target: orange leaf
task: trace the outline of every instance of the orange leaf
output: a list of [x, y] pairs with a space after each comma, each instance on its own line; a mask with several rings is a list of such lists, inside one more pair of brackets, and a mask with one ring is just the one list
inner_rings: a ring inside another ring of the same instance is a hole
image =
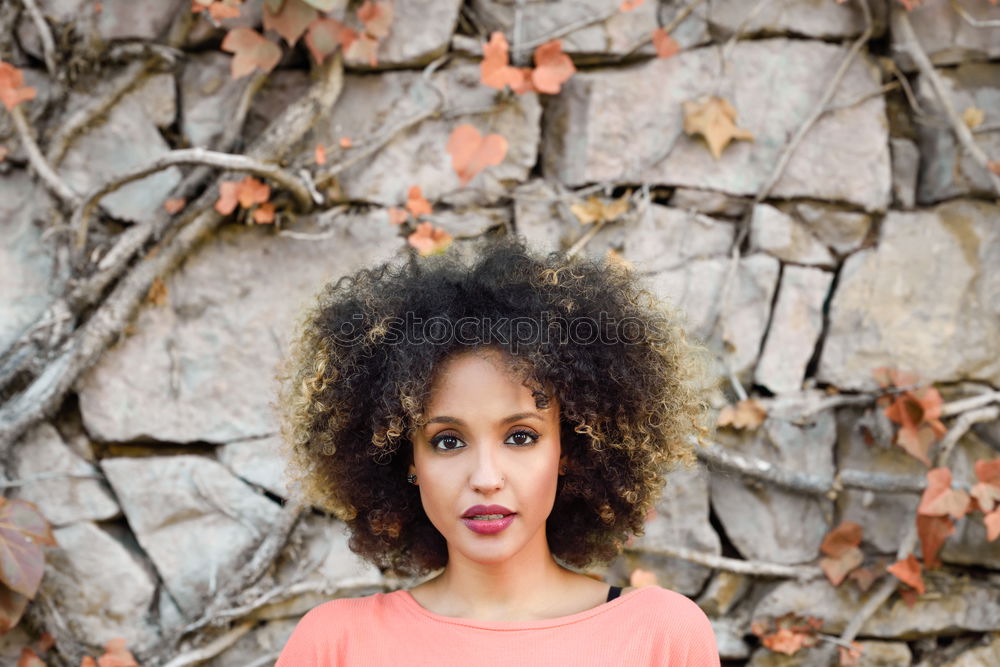
[[389, 222], [395, 225], [399, 225], [405, 222], [409, 217], [407, 212], [405, 209], [397, 207], [391, 207], [388, 210]]
[[352, 145], [352, 140], [346, 136], [342, 136], [339, 140], [339, 145], [343, 148], [350, 148]]
[[819, 565], [833, 586], [839, 586], [847, 575], [862, 564], [864, 560], [864, 556], [861, 550], [857, 547], [851, 547], [837, 556], [821, 558]]
[[860, 545], [862, 538], [862, 528], [859, 524], [849, 521], [842, 521], [837, 527], [826, 535], [821, 546], [821, 551], [827, 555], [835, 558], [843, 555], [843, 554]]
[[225, 181], [219, 184], [219, 191], [220, 195], [214, 206], [215, 210], [223, 215], [229, 215], [234, 211], [238, 204], [238, 194], [239, 186], [238, 182], [232, 181]]
[[667, 58], [677, 54], [680, 50], [680, 45], [664, 28], [658, 27], [653, 31], [652, 40], [658, 58]]
[[354, 31], [347, 28], [340, 22], [332, 18], [322, 17], [315, 20], [310, 24], [304, 40], [306, 45], [317, 64], [321, 64], [327, 56], [333, 54], [340, 45], [345, 46], [353, 40]]
[[859, 660], [864, 651], [863, 645], [856, 641], [851, 641], [850, 648], [838, 645], [839, 663], [840, 667], [852, 667], [859, 664]]
[[929, 470], [926, 475], [927, 485], [922, 494], [920, 503], [918, 507], [918, 515], [938, 516], [948, 513], [937, 509], [931, 509], [931, 504], [939, 497], [951, 490], [952, 480], [951, 470], [946, 467], [940, 467]]
[[627, 12], [632, 10], [643, 4], [644, 0], [623, 0], [619, 6], [619, 11], [623, 12]]
[[750, 398], [739, 402], [734, 405], [727, 405], [721, 409], [717, 418], [717, 426], [731, 426], [740, 429], [754, 429], [761, 425], [767, 416], [767, 412], [764, 406], [755, 399]]
[[281, 58], [282, 52], [280, 47], [252, 29], [248, 28], [236, 28], [228, 32], [221, 45], [221, 49], [234, 54], [231, 64], [231, 73], [233, 80], [251, 74], [255, 68], [267, 73], [277, 65]]
[[357, 11], [357, 17], [364, 24], [366, 33], [376, 39], [380, 39], [388, 35], [393, 15], [393, 9], [390, 4], [382, 2], [374, 2], [371, 0], [366, 0]]
[[90, 656], [85, 656], [81, 659], [81, 663], [80, 667], [97, 667], [96, 661]]
[[921, 566], [913, 554], [909, 554], [906, 559], [898, 561], [886, 569], [903, 582], [915, 589], [918, 593], [923, 594], [925, 593], [924, 583], [921, 574]]
[[277, 14], [271, 13], [270, 3], [264, 2], [263, 25], [265, 30], [275, 30], [291, 47], [295, 44], [318, 15], [318, 11], [302, 0], [284, 0]]
[[1000, 161], [988, 161], [987, 165], [990, 171], [997, 175], [1000, 175]]
[[494, 31], [491, 35], [490, 40], [483, 47], [484, 57], [480, 64], [480, 80], [482, 84], [500, 90], [509, 85], [512, 89], [523, 88], [525, 77], [521, 69], [509, 66], [509, 47], [504, 34], [500, 31]]
[[254, 204], [261, 204], [267, 201], [270, 196], [270, 187], [265, 183], [249, 175], [239, 182], [237, 194], [240, 206], [248, 209]]
[[941, 562], [936, 556], [947, 538], [954, 533], [954, 521], [948, 516], [930, 516], [917, 514], [916, 522], [918, 535], [920, 542], [923, 559], [927, 569], [934, 569], [941, 566]]
[[639, 568], [635, 568], [630, 575], [629, 585], [636, 588], [648, 586], [654, 586], [658, 585], [658, 579], [656, 573], [651, 571]]
[[174, 214], [182, 210], [186, 204], [186, 199], [182, 198], [168, 198], [163, 205], [164, 209], [169, 213]]
[[978, 480], [983, 483], [993, 485], [1000, 488], [1000, 456], [990, 461], [984, 460], [976, 460], [974, 469]]
[[[366, 33], [362, 33], [349, 41], [343, 41], [345, 56], [353, 60], [360, 61], [367, 60], [371, 67], [377, 67], [377, 53], [379, 44], [377, 40]], [[343, 34], [347, 34], [345, 30]]]
[[530, 79], [533, 86], [539, 92], [551, 94], [558, 94], [562, 84], [570, 78], [577, 70], [569, 56], [562, 52], [560, 39], [555, 39], [541, 45], [535, 49], [534, 56], [535, 68], [531, 73]]
[[773, 633], [762, 637], [762, 642], [764, 646], [773, 651], [783, 653], [788, 655], [792, 655], [805, 646], [809, 646], [809, 635], [804, 633], [794, 631], [788, 628], [780, 628]]
[[505, 157], [508, 145], [506, 138], [498, 134], [489, 134], [484, 137], [473, 125], [463, 124], [455, 128], [450, 136], [446, 149], [452, 157], [452, 166], [459, 178], [461, 185], [465, 185], [488, 166], [494, 166], [500, 164]]
[[322, 143], [318, 143], [315, 148], [314, 153], [314, 159], [316, 164], [321, 165], [326, 164], [326, 151], [324, 146]]
[[253, 218], [256, 223], [261, 224], [273, 223], [275, 218], [275, 208], [274, 204], [270, 202], [266, 202], [257, 207], [253, 212]]
[[13, 591], [33, 599], [43, 576], [44, 556], [42, 545], [57, 546], [51, 527], [34, 503], [25, 500], [0, 498], [0, 562], [0, 580]]
[[[895, 442], [913, 456], [927, 465], [931, 465], [928, 455], [929, 449], [947, 430], [939, 419], [942, 402], [941, 394], [933, 387], [924, 387], [910, 391], [906, 391], [896, 396], [892, 403], [884, 410], [884, 414], [891, 420], [901, 426]], [[896, 376], [895, 382], [905, 382], [914, 378]]]
[[408, 241], [410, 245], [417, 249], [421, 256], [443, 253], [451, 244], [453, 237], [443, 229], [434, 226], [429, 222], [421, 222], [417, 226], [415, 231], [408, 236]]
[[17, 667], [46, 667], [46, 663], [42, 660], [32, 648], [28, 647], [22, 647], [21, 654], [17, 663]]
[[0, 99], [8, 110], [11, 110], [20, 103], [35, 98], [36, 90], [32, 87], [24, 86], [22, 71], [10, 64], [0, 61]]
[[126, 639], [118, 637], [110, 640], [105, 645], [105, 654], [98, 658], [98, 667], [139, 667], [134, 657], [126, 647]]
[[987, 514], [984, 518], [984, 524], [987, 530], [987, 540], [991, 542], [1000, 537], [1000, 507], [999, 507], [993, 511]]
[[433, 212], [430, 203], [423, 197], [419, 186], [414, 185], [409, 188], [406, 207], [415, 219], [421, 215], [429, 215]]

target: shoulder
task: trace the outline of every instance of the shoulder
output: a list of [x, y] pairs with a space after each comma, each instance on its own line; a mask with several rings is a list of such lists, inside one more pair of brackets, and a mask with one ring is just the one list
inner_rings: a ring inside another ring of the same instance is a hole
[[[692, 599], [678, 592], [655, 585], [649, 585], [634, 590], [627, 595], [635, 596], [633, 603], [645, 613], [651, 613], [655, 617], [670, 621], [670, 625], [675, 631], [680, 628], [686, 631], [693, 631], [697, 630], [711, 632], [711, 624], [706, 614]], [[627, 594], [625, 589], [622, 594]]]
[[717, 667], [720, 662], [715, 634], [710, 620], [703, 610], [693, 600], [682, 594], [656, 585], [642, 587], [631, 594], [636, 596], [634, 601], [639, 604], [638, 612], [646, 618], [669, 652], [669, 664], [681, 664], [700, 667]]

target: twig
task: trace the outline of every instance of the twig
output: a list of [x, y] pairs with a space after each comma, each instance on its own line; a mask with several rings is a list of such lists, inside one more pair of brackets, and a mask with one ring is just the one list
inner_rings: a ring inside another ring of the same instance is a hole
[[989, 168], [989, 158], [977, 144], [969, 128], [964, 122], [951, 103], [943, 82], [917, 38], [906, 12], [902, 7], [894, 5], [892, 9], [893, 35], [897, 35], [901, 47], [909, 53], [921, 74], [927, 78], [944, 113], [957, 139], [974, 160], [985, 172], [996, 194], [1000, 195], [1000, 177]]
[[[523, 50], [531, 49], [547, 42], [564, 36], [577, 30], [594, 24], [603, 22], [617, 15], [621, 11], [616, 7], [610, 12], [599, 15], [587, 17], [559, 27], [551, 31], [533, 39], [520, 44], [519, 48]], [[515, 19], [517, 19], [517, 14], [515, 11]]]
[[30, 163], [49, 190], [54, 194], [66, 205], [72, 207], [76, 206], [79, 201], [79, 197], [55, 172], [42, 154], [33, 137], [22, 106], [18, 105], [9, 111], [15, 126]]
[[722, 47], [721, 52], [721, 60], [725, 63], [728, 59], [734, 45], [741, 36], [746, 28], [754, 18], [758, 15], [770, 4], [772, 0], [758, 0], [758, 2], [754, 5], [737, 26], [733, 33]]
[[[691, 0], [676, 13], [671, 21], [662, 28], [668, 35], [679, 26], [694, 10], [698, 6], [705, 0]], [[648, 35], [615, 60], [615, 62], [620, 62], [626, 59], [635, 53], [644, 46], [652, 41], [652, 35]]]
[[58, 78], [59, 73], [57, 70], [56, 59], [55, 55], [56, 51], [55, 43], [49, 26], [36, 3], [35, 0], [22, 0], [22, 4], [29, 14], [38, 32], [42, 44], [45, 64], [49, 75], [54, 78]]
[[961, 413], [938, 444], [939, 458], [946, 465], [952, 450], [959, 440], [966, 434], [973, 424], [993, 421], [1000, 417], [1000, 406], [989, 406]]
[[686, 548], [664, 544], [657, 544], [653, 546], [629, 547], [626, 551], [655, 554], [683, 560], [714, 569], [740, 574], [768, 577], [786, 578], [807, 581], [825, 576], [819, 567], [803, 565], [788, 565], [759, 561], [730, 558]]
[[218, 655], [233, 645], [238, 639], [246, 634], [258, 623], [255, 619], [243, 621], [209, 643], [196, 649], [178, 656], [165, 663], [164, 667], [185, 667], [198, 664], [208, 660]]
[[828, 107], [824, 110], [824, 113], [832, 113], [853, 107], [875, 97], [879, 97], [898, 88], [901, 88], [899, 81], [885, 83], [877, 90], [861, 95], [850, 101], [839, 105]]
[[950, 4], [956, 13], [971, 26], [978, 28], [1000, 27], [1000, 20], [988, 19], [977, 19], [973, 17], [955, 0], [951, 0]]
[[953, 401], [942, 405], [941, 410], [941, 416], [944, 417], [952, 416], [996, 402], [1000, 402], [1000, 391], [988, 391], [978, 395]]
[[200, 164], [230, 171], [248, 172], [271, 180], [290, 191], [300, 208], [304, 211], [312, 210], [313, 202], [309, 189], [298, 178], [275, 165], [261, 162], [245, 156], [211, 151], [201, 148], [193, 148], [170, 151], [144, 166], [135, 169], [93, 190], [75, 210], [70, 222], [70, 228], [76, 230], [76, 248], [84, 248], [90, 214], [101, 198], [127, 184], [174, 165], [187, 164]]

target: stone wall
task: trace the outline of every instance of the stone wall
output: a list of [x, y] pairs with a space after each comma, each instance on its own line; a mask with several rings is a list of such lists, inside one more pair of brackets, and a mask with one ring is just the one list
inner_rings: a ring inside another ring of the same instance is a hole
[[[357, 146], [428, 108], [439, 90], [446, 109], [394, 134], [381, 148], [340, 173], [332, 207], [275, 225], [226, 224], [165, 279], [167, 301], [144, 304], [128, 329], [76, 382], [56, 418], [38, 425], [15, 446], [11, 476], [77, 475], [27, 484], [8, 493], [35, 502], [54, 525], [59, 547], [49, 549], [42, 591], [74, 636], [94, 646], [122, 636], [137, 655], [192, 619], [279, 519], [284, 489], [277, 449], [273, 375], [301, 306], [327, 280], [410, 252], [407, 227], [390, 224], [387, 208], [404, 204], [409, 187], [418, 184], [436, 211], [425, 218], [455, 237], [447, 252], [464, 252], [470, 239], [499, 230], [522, 235], [539, 249], [560, 249], [629, 262], [656, 293], [685, 310], [687, 329], [714, 349], [724, 383], [712, 399], [717, 409], [750, 394], [768, 411], [759, 428], [719, 428], [715, 446], [788, 473], [829, 481], [851, 471], [922, 481], [927, 467], [893, 443], [895, 427], [864, 393], [878, 389], [872, 370], [884, 366], [916, 372], [952, 401], [1000, 387], [1000, 206], [994, 181], [956, 137], [941, 98], [904, 44], [889, 1], [871, 1], [871, 25], [856, 0], [709, 0], [699, 3], [647, 0], [625, 13], [615, 0], [526, 2], [517, 21], [513, 1], [396, 1], [396, 17], [374, 70], [349, 59], [342, 96], [297, 150], [293, 163], [311, 168], [312, 147], [350, 137]], [[623, 586], [637, 567], [655, 574], [659, 584], [695, 598], [713, 620], [723, 659], [760, 666], [828, 664], [822, 645], [787, 657], [763, 647], [751, 625], [791, 612], [822, 618], [822, 633], [839, 636], [873, 590], [814, 576], [824, 536], [844, 519], [861, 524], [866, 566], [892, 564], [915, 514], [921, 487], [892, 492], [842, 487], [828, 494], [789, 489], [711, 461], [697, 471], [674, 473], [647, 531], [600, 575]], [[199, 18], [174, 66], [146, 74], [101, 117], [72, 140], [56, 164], [62, 180], [81, 192], [182, 145], [214, 147], [249, 83], [229, 76], [229, 56], [217, 50], [223, 32]], [[928, 591], [910, 607], [895, 593], [860, 627], [865, 664], [986, 664], [1000, 659], [1000, 540], [987, 541], [980, 515], [962, 518], [940, 554], [944, 566], [924, 573]], [[341, 522], [314, 511], [299, 524], [264, 586], [292, 591], [245, 613], [238, 639], [204, 665], [246, 665], [279, 651], [300, 614], [329, 597], [364, 595], [405, 585], [351, 555]], [[52, 242], [53, 201], [31, 172], [8, 115], [0, 114], [0, 142], [11, 149], [0, 171], [0, 352], [8, 349], [57, 297], [64, 276]], [[984, 154], [1000, 161], [1000, 7], [982, 0], [926, 0], [906, 15], [942, 81], [944, 97], [960, 114], [973, 107], [985, 113], [970, 135]], [[557, 95], [502, 93], [479, 83], [482, 36], [500, 29], [512, 40], [526, 44], [558, 35], [579, 69]], [[96, 19], [81, 0], [37, 0], [55, 28], [102, 43], [163, 43], [171, 18], [189, 3], [106, 0]], [[110, 62], [102, 79], [62, 96], [44, 69], [39, 31], [25, 13], [17, 23], [18, 65], [39, 94], [25, 109], [44, 142], [79, 108], [101, 97], [137, 62]], [[685, 134], [682, 104], [708, 94], [728, 99], [754, 140], [731, 142], [715, 160], [700, 137]], [[464, 122], [503, 135], [510, 144], [505, 159], [462, 188], [445, 149], [451, 129]], [[311, 85], [308, 63], [300, 46], [255, 94], [244, 135], [250, 138]], [[172, 166], [110, 195], [102, 206], [122, 226], [143, 225], [183, 176]], [[949, 463], [959, 487], [975, 484], [974, 463], [1000, 454], [1000, 424], [995, 419], [972, 427], [957, 441]], [[582, 223], [570, 208], [592, 195], [607, 200], [628, 195], [628, 212], [606, 223]], [[648, 39], [655, 28], [673, 23], [680, 53], [659, 59]], [[801, 579], [735, 571], [736, 560], [814, 572]], [[3, 655], [15, 658], [29, 638], [22, 628], [4, 638]], [[261, 0], [251, 1], [234, 25], [259, 25]], [[839, 391], [860, 399], [811, 410]], [[823, 110], [789, 153], [789, 143], [817, 109]], [[422, 70], [445, 52], [452, 57], [427, 77]], [[870, 28], [856, 55], [850, 48]]]

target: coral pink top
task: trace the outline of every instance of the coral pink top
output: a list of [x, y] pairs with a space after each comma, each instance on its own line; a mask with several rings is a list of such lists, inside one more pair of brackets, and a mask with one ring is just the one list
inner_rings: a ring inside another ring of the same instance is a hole
[[363, 597], [331, 600], [312, 609], [298, 622], [274, 667], [376, 667], [406, 665], [436, 667], [498, 667], [502, 665], [534, 666], [571, 665], [575, 667], [624, 666], [719, 667], [720, 661], [713, 630], [705, 613], [688, 597], [657, 586], [646, 586], [584, 611], [564, 617], [527, 621], [485, 621], [443, 616], [423, 608], [406, 589]]

